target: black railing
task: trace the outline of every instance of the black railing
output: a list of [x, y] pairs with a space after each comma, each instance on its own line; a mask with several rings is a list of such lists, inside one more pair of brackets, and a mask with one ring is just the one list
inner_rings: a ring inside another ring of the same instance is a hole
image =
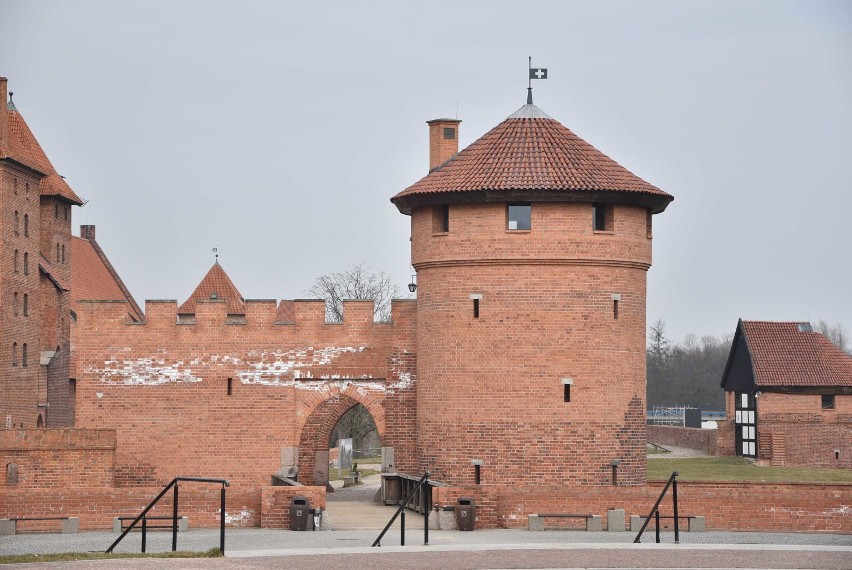
[[[405, 547], [405, 509], [411, 500], [420, 489], [425, 485], [428, 490], [428, 480], [430, 473], [426, 471], [416, 485], [402, 502], [397, 510], [372, 545], [372, 547], [381, 547], [380, 541], [395, 521], [397, 517], [400, 517], [401, 531], [401, 536], [400, 545]], [[423, 508], [424, 524], [424, 545], [428, 545], [429, 541], [428, 536], [429, 525], [428, 520], [430, 508]]]
[[677, 480], [678, 472], [674, 471], [670, 477], [656, 501], [633, 542], [640, 543], [642, 535], [650, 521], [652, 516], [655, 518], [656, 536], [656, 543], [660, 543], [660, 523], [659, 506], [670, 486], [672, 489], [674, 528], [675, 543], [679, 544], [679, 524], [678, 509]]
[[220, 553], [224, 556], [225, 548], [225, 523], [226, 489], [229, 485], [228, 481], [224, 479], [212, 478], [176, 477], [163, 489], [120, 535], [105, 552], [110, 553], [141, 520], [142, 540], [141, 552], [146, 552], [147, 514], [170, 489], [174, 488], [172, 516], [172, 551], [177, 551], [177, 543], [179, 499], [179, 491], [178, 482], [193, 482], [221, 484], [220, 503]]

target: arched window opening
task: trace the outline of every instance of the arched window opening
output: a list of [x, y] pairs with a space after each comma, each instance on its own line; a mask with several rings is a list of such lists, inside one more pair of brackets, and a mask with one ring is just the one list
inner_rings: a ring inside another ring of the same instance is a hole
[[25, 252], [23, 258], [23, 273], [26, 275], [30, 274], [29, 273], [29, 259], [28, 254], [29, 253]]
[[36, 427], [40, 429], [44, 427], [44, 423], [43, 416], [40, 414], [37, 419], [37, 422]]
[[22, 355], [21, 359], [23, 368], [28, 366], [28, 347], [27, 343], [23, 343], [22, 348]]
[[12, 366], [16, 367], [17, 365], [18, 367], [18, 346], [17, 342], [14, 342], [12, 346]]
[[24, 230], [24, 235], [25, 237], [29, 237], [29, 218], [28, 214], [24, 214], [24, 222], [23, 226]]

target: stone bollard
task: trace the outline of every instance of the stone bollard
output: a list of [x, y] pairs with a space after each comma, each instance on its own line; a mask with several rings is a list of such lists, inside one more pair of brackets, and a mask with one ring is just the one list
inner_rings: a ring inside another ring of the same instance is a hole
[[607, 512], [607, 530], [611, 532], [621, 532], [625, 531], [625, 511], [622, 509], [609, 509]]
[[701, 532], [706, 531], [706, 522], [704, 516], [696, 516], [688, 519], [688, 532]]
[[16, 521], [9, 519], [0, 519], [0, 536], [11, 535], [16, 535]]
[[528, 517], [528, 531], [544, 531], [544, 524], [543, 519], [536, 514], [530, 514]]
[[75, 534], [79, 532], [79, 517], [69, 517], [66, 519], [62, 520], [62, 527], [61, 534]]
[[630, 532], [637, 532], [641, 529], [644, 519], [639, 515], [630, 515]]
[[602, 519], [602, 515], [593, 515], [587, 519], [586, 524], [586, 530], [592, 532], [600, 532], [603, 530]]

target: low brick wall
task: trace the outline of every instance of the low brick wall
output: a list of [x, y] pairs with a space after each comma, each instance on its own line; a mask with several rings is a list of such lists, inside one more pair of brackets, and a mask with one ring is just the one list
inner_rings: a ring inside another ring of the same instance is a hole
[[260, 527], [264, 528], [283, 529], [290, 529], [290, 504], [293, 497], [301, 495], [307, 498], [311, 509], [321, 508], [326, 509], [326, 492], [324, 487], [318, 486], [304, 486], [300, 487], [290, 486], [278, 486], [274, 487], [264, 487], [262, 490]]
[[691, 428], [673, 426], [647, 425], [647, 435], [648, 441], [664, 447], [668, 445], [699, 450], [711, 455], [715, 455], [718, 443], [718, 430]]

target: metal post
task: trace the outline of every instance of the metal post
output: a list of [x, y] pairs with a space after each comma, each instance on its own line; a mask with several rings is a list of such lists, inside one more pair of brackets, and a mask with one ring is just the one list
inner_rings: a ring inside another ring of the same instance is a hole
[[673, 505], [674, 517], [674, 526], [675, 544], [679, 544], [679, 528], [678, 505], [677, 480], [675, 479], [672, 486]]
[[173, 514], [172, 541], [172, 550], [174, 553], [177, 549], [177, 542], [178, 520], [178, 505], [179, 495], [178, 490], [179, 486], [178, 486], [177, 481], [174, 486], [173, 507]]
[[225, 549], [225, 518], [226, 510], [225, 512], [226, 502], [226, 490], [224, 484], [221, 489], [220, 498], [221, 505], [220, 506], [220, 554], [224, 557]]
[[143, 517], [142, 522], [142, 539], [141, 552], [144, 553], [146, 552], [146, 541], [147, 523], [147, 519]]
[[405, 546], [405, 513], [403, 510], [400, 515], [401, 527], [401, 546]]
[[656, 511], [655, 512], [655, 533], [656, 543], [660, 543], [660, 519], [659, 510], [658, 510]]

